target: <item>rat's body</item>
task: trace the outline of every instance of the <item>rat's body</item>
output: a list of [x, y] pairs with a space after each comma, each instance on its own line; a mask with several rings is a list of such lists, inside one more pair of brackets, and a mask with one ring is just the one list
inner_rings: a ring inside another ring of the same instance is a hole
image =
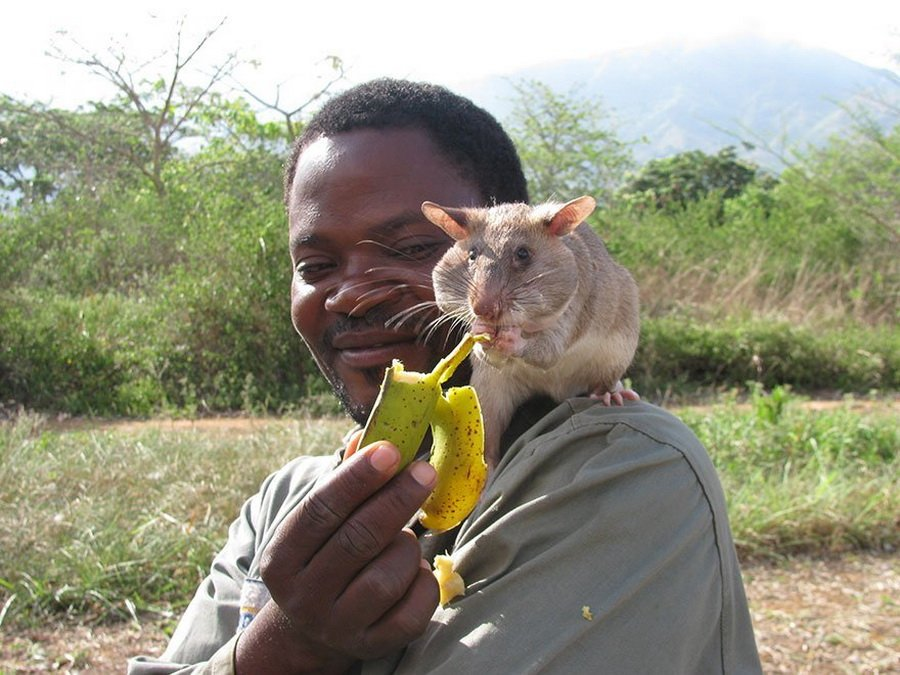
[[473, 334], [488, 333], [492, 341], [475, 348], [472, 381], [481, 402], [486, 428], [486, 460], [493, 469], [499, 458], [499, 438], [517, 407], [533, 395], [545, 394], [557, 400], [590, 393], [617, 392], [619, 381], [634, 356], [639, 334], [638, 289], [629, 272], [612, 259], [598, 235], [584, 221], [596, 204], [591, 197], [583, 197], [564, 204], [507, 204], [481, 209], [446, 208], [427, 202], [422, 206], [425, 215], [457, 241], [434, 268], [433, 279], [436, 301], [443, 313], [466, 323]]

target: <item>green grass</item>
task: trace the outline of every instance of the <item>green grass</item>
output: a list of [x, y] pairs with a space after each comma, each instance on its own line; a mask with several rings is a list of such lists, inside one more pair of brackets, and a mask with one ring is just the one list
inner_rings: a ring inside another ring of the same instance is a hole
[[680, 414], [708, 449], [718, 469], [727, 498], [732, 529], [739, 552], [744, 558], [775, 557], [797, 553], [832, 553], [858, 548], [895, 550], [900, 540], [895, 514], [900, 513], [900, 474], [897, 455], [900, 450], [900, 429], [895, 412], [859, 412], [848, 403], [833, 410], [811, 411], [805, 408], [784, 389], [778, 387], [770, 394], [755, 393], [750, 405], [740, 409], [734, 401], [719, 405], [705, 412], [686, 409]]
[[[24, 414], [0, 427], [0, 623], [4, 628], [41, 623], [51, 616], [70, 614], [82, 621], [118, 620], [144, 610], [180, 609], [189, 599], [225, 536], [230, 519], [268, 473], [299, 453], [323, 454], [335, 449], [348, 423], [333, 418], [268, 420], [243, 433], [175, 428], [61, 431], [40, 416]], [[895, 407], [874, 401], [861, 410], [849, 403], [834, 410], [810, 411], [785, 389], [766, 394], [758, 390], [747, 405], [730, 398], [707, 408], [686, 408], [679, 412], [706, 444], [722, 476], [737, 544], [743, 556], [780, 556], [802, 551], [818, 553], [858, 548], [896, 548], [900, 543], [895, 514], [900, 513], [900, 481], [897, 463], [900, 434]]]
[[122, 617], [166, 603], [184, 603], [208, 568], [212, 555], [223, 543], [227, 528], [245, 498], [254, 493], [265, 476], [298, 454], [319, 454], [334, 451], [347, 427], [346, 421], [306, 420], [268, 424], [252, 433], [216, 433], [187, 430], [103, 431], [60, 432], [51, 430], [39, 417], [27, 415], [0, 427], [0, 601], [0, 609], [9, 602], [5, 621], [38, 621], [49, 613], [70, 613], [92, 618]]

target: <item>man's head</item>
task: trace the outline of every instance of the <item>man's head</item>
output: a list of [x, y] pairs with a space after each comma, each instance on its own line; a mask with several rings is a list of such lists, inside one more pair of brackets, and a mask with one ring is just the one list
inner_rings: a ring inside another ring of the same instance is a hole
[[527, 187], [516, 150], [510, 138], [494, 118], [469, 100], [439, 86], [393, 79], [378, 79], [355, 87], [328, 101], [306, 126], [296, 141], [285, 172], [285, 195], [286, 206], [295, 173], [297, 159], [306, 147], [319, 138], [360, 129], [418, 129], [426, 133], [447, 161], [456, 166], [461, 175], [479, 187], [484, 204], [528, 201]]
[[328, 102], [309, 124], [297, 142], [285, 175], [285, 201], [289, 218], [294, 276], [292, 286], [292, 320], [348, 411], [358, 421], [363, 422], [375, 398], [385, 368], [396, 357], [410, 370], [428, 370], [449, 347], [446, 329], [424, 336], [426, 323], [435, 316], [430, 272], [451, 241], [421, 213], [421, 202], [428, 200], [451, 206], [473, 206], [512, 201], [528, 201], [524, 177], [512, 143], [494, 119], [467, 100], [436, 86], [381, 79], [350, 90]]

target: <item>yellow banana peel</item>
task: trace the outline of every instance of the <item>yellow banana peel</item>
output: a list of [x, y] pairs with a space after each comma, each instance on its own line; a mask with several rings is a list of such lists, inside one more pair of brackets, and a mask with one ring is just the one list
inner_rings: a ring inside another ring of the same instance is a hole
[[438, 477], [437, 485], [422, 507], [423, 514], [419, 519], [425, 527], [437, 531], [443, 531], [453, 528], [469, 514], [476, 504], [486, 480], [487, 468], [484, 459], [484, 432], [480, 406], [474, 389], [469, 386], [450, 388], [437, 402], [432, 420], [433, 444], [430, 461], [436, 470]]
[[474, 508], [486, 480], [487, 468], [483, 458], [484, 435], [481, 411], [475, 390], [471, 386], [453, 387], [444, 392], [442, 386], [469, 354], [477, 342], [487, 340], [487, 336], [467, 334], [448, 356], [441, 360], [430, 373], [406, 371], [397, 359], [387, 369], [376, 401], [365, 427], [358, 448], [379, 440], [387, 440], [397, 446], [401, 454], [401, 468], [412, 461], [430, 426], [433, 439], [430, 462], [437, 472], [438, 480], [436, 487], [424, 505], [420, 519], [424, 526], [439, 531], [450, 529], [460, 523]]

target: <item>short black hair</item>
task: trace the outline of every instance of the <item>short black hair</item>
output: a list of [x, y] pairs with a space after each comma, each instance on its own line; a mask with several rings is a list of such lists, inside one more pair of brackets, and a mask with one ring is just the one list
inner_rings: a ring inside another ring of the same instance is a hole
[[295, 142], [284, 175], [284, 201], [287, 206], [299, 156], [307, 146], [321, 137], [361, 129], [419, 129], [426, 132], [446, 159], [455, 165], [464, 179], [473, 181], [480, 191], [484, 204], [528, 201], [527, 187], [520, 160], [512, 141], [495, 118], [468, 99], [438, 85], [386, 78], [381, 78], [353, 87], [328, 100], [309, 122]]

